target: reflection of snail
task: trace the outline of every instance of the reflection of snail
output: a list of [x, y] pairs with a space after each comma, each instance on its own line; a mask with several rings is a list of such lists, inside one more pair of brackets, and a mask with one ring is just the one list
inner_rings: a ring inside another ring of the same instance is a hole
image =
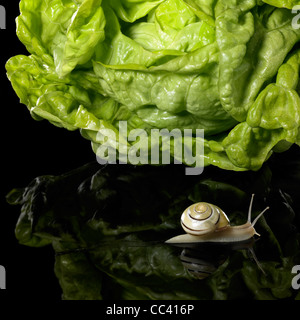
[[208, 277], [218, 270], [218, 268], [226, 261], [227, 257], [227, 252], [222, 253], [213, 251], [206, 250], [202, 250], [198, 248], [187, 247], [182, 250], [180, 257], [180, 259], [185, 269], [194, 277], [200, 280], [202, 280]]
[[226, 243], [246, 241], [256, 235], [258, 235], [254, 228], [254, 226], [259, 219], [269, 207], [262, 211], [251, 224], [251, 212], [254, 195], [252, 195], [248, 213], [248, 219], [245, 224], [238, 226], [231, 226], [228, 218], [224, 212], [218, 207], [208, 203], [202, 202], [194, 204], [187, 208], [183, 213], [181, 217], [181, 224], [183, 228], [187, 233], [187, 234], [177, 236], [168, 240], [167, 243], [198, 243], [209, 242]]
[[222, 264], [224, 264], [231, 254], [232, 251], [244, 250], [248, 250], [254, 260], [261, 271], [265, 274], [264, 270], [257, 259], [253, 249], [253, 245], [255, 241], [253, 237], [250, 240], [241, 242], [227, 243], [211, 243], [189, 244], [190, 243], [182, 244], [175, 244], [175, 246], [184, 247], [180, 255], [180, 259], [185, 269], [195, 278], [201, 280], [205, 279], [215, 273]]

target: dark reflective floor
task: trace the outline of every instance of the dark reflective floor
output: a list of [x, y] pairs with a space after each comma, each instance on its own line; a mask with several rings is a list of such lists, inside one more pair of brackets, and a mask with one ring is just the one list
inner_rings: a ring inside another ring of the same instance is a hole
[[[299, 209], [300, 155], [299, 148], [295, 147], [286, 153], [273, 156], [260, 171], [240, 173], [224, 171], [213, 167], [206, 168], [202, 176], [185, 176], [183, 166], [173, 165], [163, 167], [119, 165], [100, 166], [97, 162], [91, 162], [72, 171], [59, 175], [39, 176], [24, 188], [16, 189], [8, 195], [8, 201], [22, 211], [16, 227], [16, 235], [19, 242], [29, 248], [30, 255], [49, 254], [50, 249], [55, 259], [55, 266], [38, 274], [41, 279], [55, 276], [65, 299], [204, 299], [226, 300], [231, 299], [276, 299], [281, 300], [299, 298], [299, 291], [292, 288], [292, 268], [300, 263], [299, 248]], [[253, 207], [253, 217], [268, 205], [270, 209], [255, 226], [261, 237], [247, 243], [192, 246], [173, 246], [163, 243], [169, 238], [182, 233], [179, 218], [184, 209], [194, 202], [206, 201], [218, 205], [226, 212], [233, 225], [245, 224], [251, 193], [256, 194]]]

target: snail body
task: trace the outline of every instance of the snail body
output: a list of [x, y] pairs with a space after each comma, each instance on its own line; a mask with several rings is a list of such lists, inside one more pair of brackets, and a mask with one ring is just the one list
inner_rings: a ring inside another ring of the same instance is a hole
[[248, 219], [245, 224], [237, 226], [231, 226], [227, 215], [218, 207], [212, 204], [204, 202], [197, 203], [190, 206], [184, 211], [181, 217], [181, 224], [186, 233], [186, 234], [177, 236], [165, 242], [172, 244], [181, 243], [199, 243], [208, 242], [223, 243], [240, 242], [248, 240], [255, 235], [259, 235], [255, 230], [254, 226], [259, 219], [269, 207], [262, 211], [252, 223], [251, 220], [251, 214], [254, 195], [252, 195], [248, 213]]

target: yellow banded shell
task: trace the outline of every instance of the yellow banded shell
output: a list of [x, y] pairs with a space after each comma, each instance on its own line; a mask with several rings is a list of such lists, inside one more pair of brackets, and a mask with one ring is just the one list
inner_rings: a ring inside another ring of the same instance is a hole
[[212, 204], [204, 202], [200, 202], [192, 205], [187, 208], [183, 213], [181, 217], [181, 224], [184, 230], [188, 233], [194, 235], [200, 235], [205, 234], [223, 229], [229, 226], [229, 220], [225, 213], [218, 207]]

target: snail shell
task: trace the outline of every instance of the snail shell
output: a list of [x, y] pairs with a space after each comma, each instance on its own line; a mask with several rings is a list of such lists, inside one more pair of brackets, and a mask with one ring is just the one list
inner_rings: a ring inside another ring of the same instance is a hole
[[196, 236], [206, 234], [215, 231], [221, 230], [226, 228], [230, 225], [229, 220], [226, 214], [218, 207], [212, 204], [204, 202], [200, 202], [192, 205], [187, 208], [183, 213], [181, 217], [181, 224], [184, 230], [188, 233]]

